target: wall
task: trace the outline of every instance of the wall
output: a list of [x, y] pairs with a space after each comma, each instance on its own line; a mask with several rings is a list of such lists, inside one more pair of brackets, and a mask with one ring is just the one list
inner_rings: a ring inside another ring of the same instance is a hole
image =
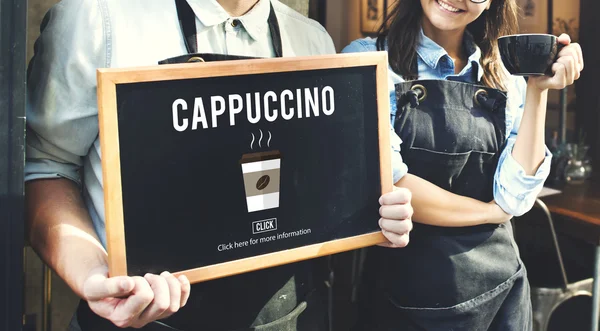
[[585, 67], [577, 86], [578, 99], [577, 106], [577, 116], [578, 128], [584, 129], [587, 134], [587, 141], [591, 146], [591, 151], [594, 158], [594, 177], [600, 180], [600, 133], [598, 132], [600, 127], [600, 93], [598, 93], [598, 78], [600, 75], [600, 42], [599, 44], [600, 26], [598, 23], [598, 14], [600, 11], [600, 1], [596, 0], [581, 0], [581, 41], [585, 59]]
[[289, 6], [305, 16], [308, 16], [309, 8], [309, 0], [279, 0], [283, 3]]
[[39, 35], [40, 24], [43, 18], [43, 17], [50, 7], [59, 2], [58, 0], [28, 0], [28, 40], [27, 44], [28, 52], [28, 59], [30, 59], [33, 54], [33, 47], [35, 40]]
[[326, 27], [334, 42], [338, 51], [340, 51], [347, 45], [354, 40], [367, 36], [361, 32], [360, 15], [360, 0], [327, 0], [327, 10]]

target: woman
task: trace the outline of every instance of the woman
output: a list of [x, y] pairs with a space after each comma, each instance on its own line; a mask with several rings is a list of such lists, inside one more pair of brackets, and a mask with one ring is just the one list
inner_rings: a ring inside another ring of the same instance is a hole
[[[525, 270], [519, 257], [508, 220], [511, 215], [521, 215], [531, 208], [549, 172], [550, 154], [544, 146], [544, 130], [548, 89], [562, 89], [578, 78], [583, 66], [582, 49], [565, 34], [558, 41], [565, 45], [552, 67], [553, 76], [529, 77], [527, 84], [524, 79], [508, 75], [501, 62], [497, 49], [497, 37], [517, 32], [517, 8], [515, 0], [399, 0], [381, 29], [377, 40], [367, 39], [359, 40], [346, 47], [344, 52], [387, 50], [389, 56], [392, 124], [402, 140], [402, 156], [410, 172], [396, 184], [412, 191], [415, 223], [410, 245], [399, 251], [375, 246], [369, 250], [365, 264], [360, 301], [359, 330], [489, 330], [516, 331], [531, 330], [531, 306]], [[382, 209], [382, 223], [387, 222]], [[497, 213], [500, 208], [507, 214]]]

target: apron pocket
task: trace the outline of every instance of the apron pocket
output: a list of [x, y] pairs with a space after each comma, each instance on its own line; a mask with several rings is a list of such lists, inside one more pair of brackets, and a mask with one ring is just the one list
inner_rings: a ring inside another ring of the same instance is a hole
[[306, 300], [301, 302], [288, 314], [274, 321], [264, 324], [255, 326], [248, 331], [303, 331], [307, 330], [314, 331], [322, 331], [326, 330], [326, 323], [327, 319], [326, 308], [323, 301], [324, 299], [316, 289], [306, 296]]
[[437, 151], [416, 147], [412, 147], [401, 152], [403, 158], [409, 169], [410, 173], [429, 181], [438, 186], [444, 189], [457, 194], [470, 197], [489, 197], [490, 202], [493, 197], [492, 187], [494, 174], [497, 164], [497, 158], [495, 153], [474, 150], [463, 152], [452, 153]]
[[281, 318], [270, 323], [254, 327], [252, 330], [257, 331], [281, 331], [296, 330], [299, 316], [306, 310], [307, 306], [307, 302], [301, 302], [296, 308], [287, 315]]
[[514, 275], [521, 267], [516, 250], [512, 244], [512, 238], [505, 226], [485, 226], [458, 228], [445, 228], [428, 226], [416, 223], [411, 236], [411, 244], [401, 249], [374, 248], [368, 259], [372, 259], [376, 271], [373, 285], [381, 293], [392, 297], [396, 305], [418, 308], [434, 308], [453, 307], [461, 303], [466, 302], [496, 288]]
[[495, 315], [502, 305], [516, 281], [525, 275], [525, 270], [521, 264], [518, 271], [507, 280], [496, 287], [474, 298], [450, 307], [432, 308], [418, 308], [401, 306], [397, 304], [392, 296], [388, 295], [388, 299], [391, 309], [395, 311], [395, 314], [391, 314], [386, 324], [399, 326], [406, 325], [406, 330], [440, 330], [463, 331], [471, 331], [488, 330], [489, 326], [493, 319], [491, 316]]

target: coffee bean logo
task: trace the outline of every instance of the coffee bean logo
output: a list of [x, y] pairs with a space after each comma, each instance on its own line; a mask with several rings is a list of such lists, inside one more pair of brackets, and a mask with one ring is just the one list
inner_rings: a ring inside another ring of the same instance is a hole
[[267, 175], [263, 175], [257, 182], [256, 187], [258, 190], [262, 190], [266, 188], [268, 185], [270, 181], [270, 177]]

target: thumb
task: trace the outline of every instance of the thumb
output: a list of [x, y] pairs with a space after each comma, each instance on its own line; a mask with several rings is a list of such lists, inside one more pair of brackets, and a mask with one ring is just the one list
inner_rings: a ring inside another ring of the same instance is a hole
[[84, 286], [84, 294], [87, 301], [96, 301], [108, 298], [115, 298], [127, 296], [132, 292], [135, 286], [134, 282], [130, 277], [124, 276], [108, 278], [106, 276], [98, 275], [94, 275], [87, 280]]
[[558, 37], [558, 42], [561, 44], [565, 45], [569, 45], [571, 43], [571, 39], [569, 35], [564, 33]]

